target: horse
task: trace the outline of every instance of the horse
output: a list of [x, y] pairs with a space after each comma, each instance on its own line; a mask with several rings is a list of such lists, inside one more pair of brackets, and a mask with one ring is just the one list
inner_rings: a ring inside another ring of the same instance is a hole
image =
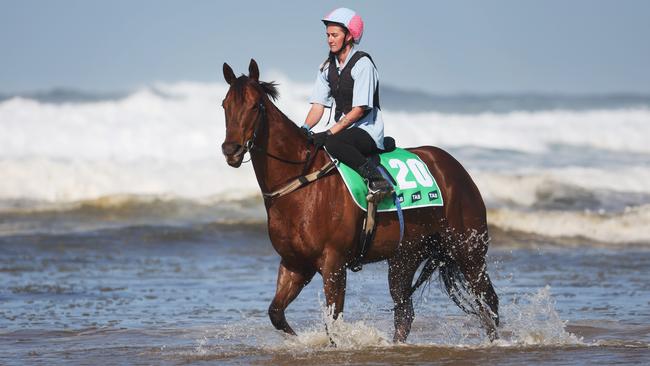
[[[222, 148], [227, 164], [235, 168], [241, 167], [244, 156], [248, 151], [260, 190], [263, 194], [270, 242], [280, 257], [275, 295], [268, 309], [268, 314], [274, 327], [291, 335], [297, 335], [285, 318], [285, 310], [318, 271], [322, 277], [326, 303], [335, 320], [344, 310], [347, 270], [355, 260], [364, 213], [352, 200], [340, 175], [332, 171], [280, 198], [268, 193], [286, 185], [291, 178], [304, 177], [304, 170], [326, 165], [331, 162], [325, 151], [314, 147], [299, 127], [277, 108], [273, 103], [279, 96], [276, 83], [260, 81], [258, 64], [251, 58], [248, 75], [237, 76], [226, 62], [223, 66], [223, 75], [229, 87], [223, 103], [226, 132]], [[449, 297], [466, 313], [475, 315], [491, 340], [498, 338], [497, 329], [499, 324], [498, 299], [487, 272], [485, 258], [489, 243], [486, 209], [479, 190], [463, 166], [447, 152], [431, 145], [406, 149], [419, 156], [437, 181], [445, 204], [440, 207], [417, 208], [403, 211], [404, 235], [400, 242], [400, 224], [394, 212], [379, 212], [376, 216], [376, 231], [372, 244], [363, 258], [363, 264], [386, 260], [388, 264], [388, 284], [394, 307], [394, 342], [406, 342], [414, 317], [412, 297], [417, 288], [428, 281], [437, 269]]]

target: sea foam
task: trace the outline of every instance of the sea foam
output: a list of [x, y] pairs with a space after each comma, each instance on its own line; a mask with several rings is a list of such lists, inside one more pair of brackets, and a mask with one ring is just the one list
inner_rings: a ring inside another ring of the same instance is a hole
[[[73, 103], [47, 104], [28, 99], [14, 98], [0, 103], [0, 160], [3, 183], [0, 189], [0, 199], [75, 200], [122, 193], [147, 194], [176, 194], [185, 198], [228, 193], [247, 195], [255, 194], [257, 189], [248, 166], [236, 170], [227, 166], [219, 148], [225, 136], [224, 114], [219, 104], [228, 88], [225, 84], [178, 83], [158, 85], [135, 92], [124, 99], [78, 104]], [[643, 109], [629, 110], [515, 112], [501, 114], [462, 115], [458, 114], [384, 112], [387, 134], [395, 137], [401, 146], [435, 145], [445, 148], [471, 146], [492, 149], [532, 152], [550, 150], [556, 145], [583, 146], [605, 150], [650, 153], [650, 145], [645, 137], [650, 135], [650, 111]], [[300, 124], [308, 109], [309, 86], [285, 80], [279, 87], [282, 95], [277, 105], [293, 120]], [[632, 166], [617, 176], [619, 184], [608, 184], [616, 189], [649, 190], [636, 181], [648, 175], [646, 167]], [[575, 170], [566, 176], [570, 183], [593, 184], [605, 175], [596, 170], [587, 173], [599, 179], [583, 180]], [[553, 172], [532, 172], [530, 176], [563, 175], [566, 171]]]
[[[259, 196], [259, 189], [250, 164], [235, 169], [227, 165], [220, 148], [225, 136], [225, 117], [220, 104], [229, 87], [224, 83], [192, 83], [157, 84], [138, 90], [123, 98], [81, 103], [48, 103], [17, 97], [0, 102], [0, 203], [7, 202], [62, 204], [116, 196], [157, 196], [200, 201], [229, 201]], [[492, 223], [507, 229], [561, 236], [580, 236], [622, 242], [650, 241], [640, 228], [646, 220], [645, 205], [650, 203], [650, 144], [646, 143], [650, 132], [650, 110], [642, 106], [634, 109], [512, 111], [503, 113], [460, 113], [383, 111], [387, 134], [395, 137], [400, 147], [434, 145], [454, 152], [472, 175], [490, 208], [500, 210], [490, 218]], [[300, 125], [309, 109], [310, 85], [276, 75], [281, 94], [276, 106]], [[584, 210], [605, 210], [608, 217], [590, 216]], [[628, 207], [642, 206], [640, 216], [623, 211]], [[563, 151], [563, 160], [554, 160], [557, 148]], [[327, 127], [324, 120], [315, 130], [320, 131]]]

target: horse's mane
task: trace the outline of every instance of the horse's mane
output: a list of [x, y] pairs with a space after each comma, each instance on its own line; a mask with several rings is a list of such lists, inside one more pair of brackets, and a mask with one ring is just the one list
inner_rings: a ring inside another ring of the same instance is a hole
[[262, 89], [267, 95], [273, 99], [273, 101], [276, 101], [279, 96], [279, 92], [277, 88], [278, 84], [274, 82], [276, 81], [266, 82], [260, 81], [259, 84]]
[[242, 75], [236, 79], [232, 87], [235, 92], [237, 97], [243, 98], [244, 92], [244, 87], [249, 84], [249, 83], [258, 88], [264, 93], [268, 96], [275, 102], [279, 96], [279, 92], [277, 88], [278, 84], [273, 81], [269, 82], [260, 81], [257, 83], [251, 82], [250, 83], [251, 79], [245, 75]]

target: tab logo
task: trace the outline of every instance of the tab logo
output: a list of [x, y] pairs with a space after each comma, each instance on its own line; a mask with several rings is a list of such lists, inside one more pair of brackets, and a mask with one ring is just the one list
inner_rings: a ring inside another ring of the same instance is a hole
[[404, 196], [403, 194], [399, 194], [398, 197], [399, 202], [402, 203], [404, 202]]
[[420, 192], [419, 191], [414, 193], [411, 196], [411, 200], [412, 202], [416, 202], [420, 200], [422, 197]]
[[438, 198], [439, 197], [438, 192], [439, 191], [432, 191], [428, 193], [429, 200], [432, 201]]

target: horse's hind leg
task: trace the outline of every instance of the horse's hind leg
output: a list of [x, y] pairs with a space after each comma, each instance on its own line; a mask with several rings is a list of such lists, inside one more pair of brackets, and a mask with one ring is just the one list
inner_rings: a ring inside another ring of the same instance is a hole
[[498, 338], [496, 327], [499, 325], [498, 306], [498, 298], [492, 284], [486, 269], [485, 258], [481, 257], [473, 261], [461, 262], [460, 267], [464, 277], [468, 284], [470, 292], [474, 296], [477, 307], [477, 313], [491, 341]]
[[276, 293], [269, 307], [268, 311], [270, 319], [275, 328], [290, 334], [297, 335], [287, 322], [285, 316], [285, 310], [292, 301], [297, 297], [300, 292], [312, 279], [315, 272], [304, 272], [293, 271], [288, 268], [281, 261], [278, 273]]
[[455, 234], [453, 230], [449, 231], [445, 239], [446, 250], [441, 253], [444, 263], [440, 270], [441, 277], [449, 295], [464, 312], [477, 315], [490, 340], [498, 339], [497, 327], [499, 323], [498, 310], [498, 299], [486, 270], [485, 257], [488, 249], [489, 237], [486, 228], [474, 230], [466, 230], [464, 235]]
[[413, 278], [422, 259], [420, 259], [399, 254], [388, 260], [389, 267], [388, 271], [389, 279], [389, 290], [395, 305], [394, 310], [394, 342], [405, 342], [409, 334], [414, 317], [414, 313], [412, 301], [412, 284]]

